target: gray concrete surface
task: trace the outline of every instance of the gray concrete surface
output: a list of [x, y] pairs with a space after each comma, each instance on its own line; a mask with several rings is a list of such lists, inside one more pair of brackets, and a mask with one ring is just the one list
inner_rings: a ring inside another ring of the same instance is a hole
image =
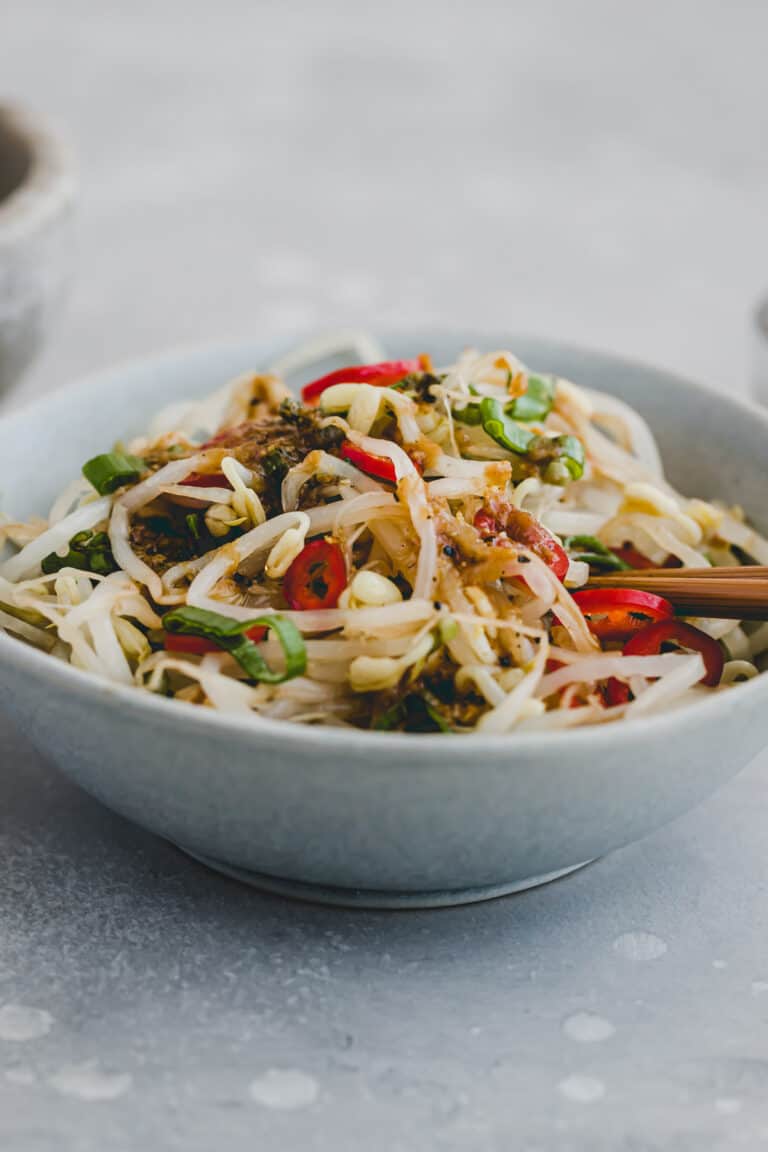
[[[77, 272], [59, 330], [9, 402], [18, 403], [96, 367], [171, 344], [287, 331], [334, 322], [504, 324], [641, 356], [736, 392], [746, 389], [748, 310], [768, 281], [767, 10], [764, 4], [560, 2], [489, 4], [218, 3], [6, 0], [0, 18], [0, 74], [4, 90], [60, 118], [79, 153], [82, 179]], [[696, 1152], [768, 1147], [768, 917], [765, 758], [695, 813], [651, 838], [551, 887], [492, 904], [432, 914], [378, 915], [313, 908], [269, 899], [217, 877], [97, 806], [42, 763], [9, 719], [0, 721], [0, 1144], [2, 1152], [345, 1151]]]

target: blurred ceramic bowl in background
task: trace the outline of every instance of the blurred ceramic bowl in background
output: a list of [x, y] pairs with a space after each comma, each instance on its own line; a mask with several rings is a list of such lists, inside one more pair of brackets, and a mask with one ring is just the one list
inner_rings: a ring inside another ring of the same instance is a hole
[[0, 103], [0, 393], [9, 387], [27, 366], [40, 346], [43, 335], [62, 293], [71, 258], [71, 220], [74, 195], [74, 179], [66, 151], [51, 131], [34, 116], [13, 104]]

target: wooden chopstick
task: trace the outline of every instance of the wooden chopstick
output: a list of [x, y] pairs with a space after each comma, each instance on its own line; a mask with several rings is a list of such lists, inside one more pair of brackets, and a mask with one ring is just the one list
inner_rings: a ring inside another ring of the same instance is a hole
[[638, 575], [655, 577], [659, 576], [689, 579], [731, 580], [735, 578], [741, 580], [745, 579], [768, 580], [768, 566], [750, 565], [732, 566], [697, 568], [654, 568], [626, 570], [606, 574], [595, 579], [601, 579], [627, 578], [631, 583]]
[[641, 569], [611, 573], [589, 578], [587, 588], [632, 588], [656, 594], [670, 601], [679, 615], [729, 619], [768, 620], [768, 566], [745, 566], [699, 569]]

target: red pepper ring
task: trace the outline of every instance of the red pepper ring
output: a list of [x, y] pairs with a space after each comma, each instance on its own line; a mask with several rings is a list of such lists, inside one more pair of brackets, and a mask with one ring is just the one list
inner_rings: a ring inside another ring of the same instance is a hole
[[290, 565], [283, 580], [283, 593], [287, 602], [292, 609], [302, 611], [335, 608], [347, 582], [347, 576], [345, 556], [340, 546], [331, 540], [317, 539], [306, 545]]
[[351, 366], [334, 371], [307, 384], [302, 389], [301, 396], [305, 404], [313, 403], [327, 388], [340, 383], [366, 383], [378, 386], [386, 386], [396, 383], [411, 373], [431, 371], [432, 365], [428, 355], [421, 354], [418, 358], [382, 362], [374, 364]]
[[356, 467], [367, 474], [390, 483], [396, 483], [396, 474], [394, 462], [389, 458], [370, 453], [348, 440], [341, 444], [340, 455]]
[[708, 687], [716, 687], [719, 683], [722, 675], [724, 660], [722, 649], [716, 640], [701, 630], [680, 620], [671, 619], [658, 622], [645, 628], [632, 637], [624, 647], [624, 655], [655, 655], [661, 652], [664, 645], [669, 644], [698, 653], [702, 656], [705, 667], [705, 673], [700, 682]]
[[[222, 648], [212, 641], [202, 637], [181, 633], [165, 632], [163, 638], [163, 644], [166, 651], [194, 655], [203, 655], [214, 652], [221, 652]], [[244, 633], [253, 643], [259, 643], [266, 639], [268, 628], [261, 626], [257, 626]]]
[[664, 598], [640, 590], [623, 588], [619, 589], [587, 589], [572, 593], [572, 598], [584, 615], [591, 631], [599, 640], [626, 640], [650, 625], [674, 617], [673, 605]]

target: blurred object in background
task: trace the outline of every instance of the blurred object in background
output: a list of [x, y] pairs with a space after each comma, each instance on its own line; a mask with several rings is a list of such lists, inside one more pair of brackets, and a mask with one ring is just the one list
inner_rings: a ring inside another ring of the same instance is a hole
[[657, 363], [729, 391], [747, 391], [746, 315], [765, 284], [768, 151], [755, 143], [768, 138], [768, 3], [713, 0], [649, 0], [634, 6], [609, 0], [522, 0], [453, 4], [432, 0], [396, 0], [374, 7], [350, 0], [231, 0], [131, 0], [1, 0], [0, 69], [3, 90], [63, 121], [76, 149], [81, 188], [77, 225], [77, 274], [64, 323], [13, 394], [14, 403], [110, 363], [178, 344], [299, 336], [303, 330], [355, 325], [383, 331], [430, 326], [536, 333]]
[[755, 399], [768, 405], [768, 296], [767, 294], [757, 306], [753, 315], [753, 323], [752, 336], [753, 340], [752, 359], [752, 393]]
[[58, 302], [70, 263], [70, 225], [74, 183], [66, 151], [52, 133], [31, 114], [12, 104], [0, 104], [0, 395], [12, 384], [29, 364], [38, 349], [54, 308]]

